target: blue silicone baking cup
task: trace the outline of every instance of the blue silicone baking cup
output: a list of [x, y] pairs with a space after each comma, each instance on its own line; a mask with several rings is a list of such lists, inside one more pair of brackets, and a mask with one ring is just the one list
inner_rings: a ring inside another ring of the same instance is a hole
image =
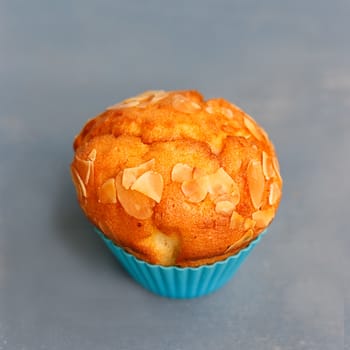
[[94, 229], [102, 239], [113, 254], [133, 279], [146, 289], [156, 294], [164, 297], [184, 299], [194, 298], [210, 294], [216, 291], [227, 283], [235, 274], [240, 266], [251, 252], [267, 231], [263, 232], [245, 248], [240, 251], [236, 254], [229, 257], [224, 260], [209, 265], [205, 265], [197, 267], [187, 267], [165, 266], [150, 264], [137, 258], [115, 244], [96, 228]]

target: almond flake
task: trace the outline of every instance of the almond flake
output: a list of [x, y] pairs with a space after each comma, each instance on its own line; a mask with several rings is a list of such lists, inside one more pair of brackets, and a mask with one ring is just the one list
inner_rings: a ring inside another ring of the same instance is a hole
[[254, 237], [254, 233], [253, 229], [249, 229], [245, 234], [243, 240], [244, 243], [249, 241]]
[[268, 208], [270, 209], [255, 211], [252, 215], [253, 220], [257, 221], [256, 222], [256, 226], [259, 228], [264, 228], [268, 226], [272, 220], [274, 216], [275, 210], [274, 212], [274, 208]]
[[239, 137], [244, 137], [246, 139], [250, 139], [251, 137], [251, 132], [250, 134], [247, 130], [243, 129], [240, 129], [235, 132], [234, 136]]
[[[231, 202], [234, 206], [235, 208], [238, 203], [239, 203], [240, 199], [240, 194], [239, 189], [237, 184], [237, 189], [234, 189], [233, 192], [230, 193], [226, 193], [215, 197], [213, 200], [214, 203], [217, 203], [221, 201], [227, 201]], [[233, 188], [235, 187], [234, 185]]]
[[136, 101], [140, 103], [136, 106], [139, 107], [145, 107], [150, 103], [154, 103], [163, 98], [167, 95], [164, 90], [150, 90], [142, 93], [136, 96], [127, 99], [123, 101], [124, 104], [128, 104], [133, 102]]
[[[236, 119], [231, 119], [227, 124], [223, 124], [221, 127], [221, 130], [231, 135], [236, 135], [239, 130], [240, 132], [241, 128], [241, 123]], [[246, 131], [245, 133], [248, 135], [248, 134]]]
[[162, 90], [158, 90], [160, 91], [155, 91], [154, 94], [153, 98], [151, 99], [150, 103], [154, 104], [162, 100], [168, 96], [168, 93]]
[[168, 93], [162, 90], [156, 90], [152, 91], [147, 91], [143, 94], [138, 96], [136, 96], [136, 99], [140, 101], [140, 104], [136, 107], [140, 108], [144, 108], [152, 104], [156, 104], [158, 102], [162, 100], [168, 96]]
[[235, 207], [235, 206], [232, 202], [225, 200], [224, 201], [220, 201], [216, 203], [215, 210], [218, 214], [221, 214], [226, 216], [230, 216], [232, 213]]
[[239, 229], [239, 228], [244, 222], [244, 218], [238, 213], [234, 211], [231, 216], [230, 223], [230, 229], [234, 229], [235, 230]]
[[97, 160], [96, 159], [96, 156], [97, 152], [95, 148], [89, 153], [88, 158], [88, 160], [93, 161]]
[[218, 155], [221, 153], [223, 146], [223, 135], [218, 135], [214, 137], [211, 137], [210, 141], [209, 139], [208, 142], [208, 143], [213, 154]]
[[131, 189], [139, 192], [154, 200], [158, 203], [160, 202], [162, 195], [164, 184], [162, 176], [158, 173], [150, 170], [144, 173], [135, 181], [131, 187]]
[[79, 198], [82, 197], [82, 191], [79, 183], [77, 178], [75, 168], [74, 170], [72, 166], [70, 169], [71, 176], [74, 184], [75, 189]]
[[232, 119], [233, 117], [233, 111], [228, 108], [216, 105], [210, 105], [212, 104], [205, 106], [205, 111], [210, 114], [220, 114], [224, 116], [229, 119]]
[[246, 116], [244, 118], [244, 123], [247, 128], [251, 133], [254, 137], [260, 141], [262, 140], [262, 136], [260, 132], [255, 124], [251, 119]]
[[231, 200], [235, 206], [240, 202], [240, 190], [238, 184], [235, 182], [233, 182], [232, 187], [232, 191], [230, 195], [232, 199]]
[[279, 185], [275, 182], [270, 185], [269, 202], [270, 205], [273, 205], [277, 202], [281, 195], [281, 191]]
[[160, 90], [148, 90], [136, 96], [125, 101], [127, 101], [128, 102], [132, 100], [136, 100], [140, 102], [147, 100], [148, 100], [160, 92]]
[[201, 177], [206, 176], [206, 172], [203, 169], [195, 167], [193, 170], [193, 179], [196, 179]]
[[263, 172], [265, 176], [266, 180], [268, 180], [273, 177], [274, 177], [274, 171], [271, 159], [267, 154], [267, 153], [263, 151], [262, 154], [262, 162]]
[[202, 177], [188, 181], [183, 182], [181, 188], [183, 194], [187, 197], [188, 201], [195, 203], [198, 203], [204, 200], [207, 194], [207, 188], [208, 186], [207, 181], [207, 177], [205, 176], [206, 177]]
[[251, 240], [254, 236], [254, 231], [251, 229], [244, 233], [244, 234], [241, 238], [231, 245], [225, 250], [225, 254], [226, 253], [234, 249], [234, 248], [238, 248], [245, 243]]
[[197, 103], [192, 101], [191, 105], [192, 105], [193, 108], [197, 110], [201, 109], [201, 106]]
[[263, 128], [260, 128], [260, 132], [263, 136], [264, 139], [268, 141], [269, 141], [269, 138], [266, 132]]
[[103, 204], [113, 204], [117, 202], [116, 188], [115, 183], [115, 178], [111, 178], [106, 181], [103, 184], [99, 190], [99, 202]]
[[248, 185], [253, 206], [257, 209], [259, 209], [261, 205], [263, 196], [265, 182], [261, 164], [260, 161], [255, 160], [251, 160], [248, 166], [247, 171], [247, 175]]
[[255, 220], [249, 219], [251, 218], [246, 218], [243, 225], [244, 230], [246, 230], [254, 228], [256, 224]]
[[74, 173], [73, 180], [75, 179], [77, 180], [76, 184], [80, 190], [81, 195], [86, 198], [87, 198], [87, 193], [86, 188], [83, 181], [80, 176], [78, 172], [74, 167], [72, 170], [73, 175]]
[[228, 119], [232, 119], [233, 118], [233, 114], [232, 110], [229, 109], [224, 107], [221, 107], [220, 110], [221, 114], [222, 114], [228, 118]]
[[224, 252], [225, 254], [229, 252], [239, 245], [240, 244], [240, 240], [236, 242], [227, 247], [227, 248]]
[[276, 157], [273, 157], [272, 160], [273, 167], [277, 176], [280, 181], [282, 181], [282, 179], [280, 174], [280, 170], [279, 163]]
[[89, 184], [88, 183], [90, 177], [91, 167], [91, 162], [82, 159], [77, 156], [75, 156], [76, 162], [78, 166], [79, 172], [81, 174], [81, 178], [82, 178], [85, 184]]
[[126, 189], [122, 184], [122, 172], [119, 172], [116, 178], [116, 183], [115, 183], [117, 191], [117, 196], [120, 203], [123, 208], [127, 214], [140, 220], [149, 219], [153, 214], [153, 208], [155, 204], [153, 200], [141, 193], [130, 189]]
[[86, 185], [87, 185], [90, 179], [90, 176], [93, 170], [93, 162], [89, 161], [88, 162], [88, 166], [86, 176], [84, 181]]
[[192, 179], [193, 169], [192, 167], [186, 164], [182, 163], [178, 163], [174, 165], [174, 166], [171, 173], [171, 177], [172, 181], [176, 182], [180, 182], [189, 181]]
[[206, 108], [205, 106], [205, 111], [210, 114], [214, 114], [215, 112], [214, 108], [211, 106], [207, 106]]
[[128, 168], [124, 169], [123, 174], [122, 181], [122, 185], [123, 185], [125, 189], [129, 189], [137, 179], [140, 176], [144, 173], [149, 170], [151, 170], [155, 163], [155, 159], [152, 159], [148, 161], [144, 163], [143, 163], [136, 167]]
[[178, 110], [177, 111], [189, 114], [193, 113], [197, 111], [201, 108], [200, 105], [195, 102], [194, 102], [182, 95], [177, 94], [173, 96], [173, 102], [172, 104], [174, 109]]
[[231, 192], [231, 189], [234, 184], [233, 180], [230, 176], [223, 168], [219, 168], [214, 174], [208, 175], [208, 191], [213, 197], [218, 196], [222, 194], [229, 193]]
[[107, 110], [122, 109], [132, 107], [137, 107], [135, 106], [139, 105], [140, 101], [136, 100], [132, 100], [129, 102], [120, 102], [116, 104], [110, 106], [105, 109]]

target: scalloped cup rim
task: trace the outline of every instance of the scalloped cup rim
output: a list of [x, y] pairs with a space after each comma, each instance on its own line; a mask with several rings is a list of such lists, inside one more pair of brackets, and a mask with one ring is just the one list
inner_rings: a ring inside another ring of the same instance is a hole
[[203, 268], [210, 268], [214, 266], [226, 264], [232, 260], [236, 260], [240, 259], [242, 254], [251, 250], [261, 239], [267, 232], [268, 230], [267, 228], [263, 231], [252, 241], [244, 248], [235, 254], [230, 256], [223, 260], [220, 260], [210, 264], [204, 264], [199, 266], [193, 267], [168, 266], [165, 266], [156, 264], [152, 264], [138, 258], [121, 247], [116, 244], [110, 239], [101, 231], [96, 227], [94, 227], [95, 232], [97, 232], [104, 241], [108, 241], [112, 243], [114, 247], [121, 250], [124, 254], [137, 261], [138, 263], [146, 265], [150, 268], [156, 269], [173, 270], [181, 271], [186, 270], [197, 270]]

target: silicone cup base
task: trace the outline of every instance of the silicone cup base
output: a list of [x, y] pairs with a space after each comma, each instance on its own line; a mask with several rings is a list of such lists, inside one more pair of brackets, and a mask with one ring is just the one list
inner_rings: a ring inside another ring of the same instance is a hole
[[153, 265], [139, 259], [130, 254], [120, 247], [116, 245], [99, 230], [96, 227], [95, 230], [120, 263], [131, 276], [135, 280], [146, 289], [156, 294], [164, 297], [185, 299], [203, 296], [214, 292], [223, 286], [233, 277], [240, 266], [260, 240], [267, 230], [263, 232], [245, 248], [237, 253], [222, 261], [219, 261], [213, 264], [196, 267], [182, 267]]

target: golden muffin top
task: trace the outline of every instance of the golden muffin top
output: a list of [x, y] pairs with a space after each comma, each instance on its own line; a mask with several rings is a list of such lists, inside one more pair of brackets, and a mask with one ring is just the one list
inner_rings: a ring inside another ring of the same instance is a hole
[[79, 203], [87, 216], [103, 233], [117, 244], [136, 256], [148, 262], [163, 265], [196, 266], [222, 260], [240, 250], [259, 235], [271, 222], [280, 203], [282, 184], [278, 162], [274, 148], [265, 131], [249, 116], [236, 106], [221, 98], [206, 100], [197, 91], [148, 91], [107, 108], [104, 112], [88, 122], [74, 141], [75, 154], [71, 167], [72, 177], [77, 191]]

